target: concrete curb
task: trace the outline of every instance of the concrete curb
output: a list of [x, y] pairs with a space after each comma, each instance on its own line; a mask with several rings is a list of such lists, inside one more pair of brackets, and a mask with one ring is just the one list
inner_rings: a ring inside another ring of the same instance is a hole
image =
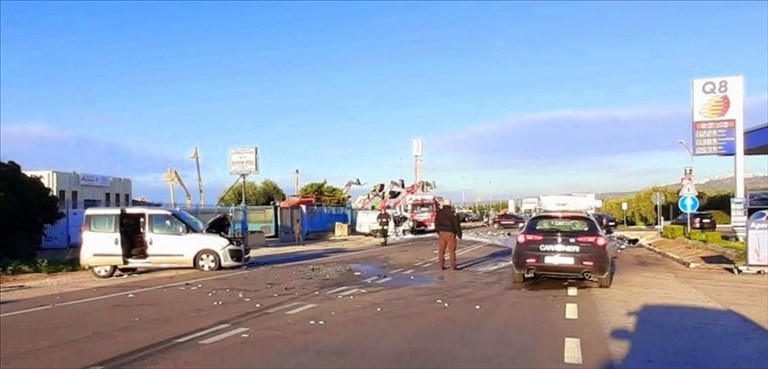
[[639, 244], [643, 247], [651, 251], [664, 257], [672, 260], [688, 268], [695, 268], [699, 266], [699, 264], [687, 261], [681, 257], [676, 255], [649, 245], [643, 244]]

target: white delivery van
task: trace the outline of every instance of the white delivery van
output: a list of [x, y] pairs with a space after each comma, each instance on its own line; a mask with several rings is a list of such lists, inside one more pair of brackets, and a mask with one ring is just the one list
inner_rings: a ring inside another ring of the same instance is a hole
[[128, 272], [141, 268], [184, 267], [195, 267], [203, 271], [210, 271], [225, 267], [235, 267], [245, 265], [249, 260], [250, 249], [238, 241], [228, 237], [231, 221], [229, 214], [220, 214], [205, 224], [185, 211], [175, 209], [148, 207], [130, 207], [126, 208], [86, 208], [82, 230], [80, 256], [80, 263], [84, 268], [89, 268], [96, 277], [103, 278], [111, 277], [117, 270]]

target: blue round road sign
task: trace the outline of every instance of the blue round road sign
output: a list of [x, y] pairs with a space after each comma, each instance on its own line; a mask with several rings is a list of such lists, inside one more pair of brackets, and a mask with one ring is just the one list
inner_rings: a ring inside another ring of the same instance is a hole
[[699, 209], [700, 201], [693, 195], [685, 195], [680, 198], [678, 202], [678, 206], [681, 211], [685, 213], [690, 213], [695, 212]]

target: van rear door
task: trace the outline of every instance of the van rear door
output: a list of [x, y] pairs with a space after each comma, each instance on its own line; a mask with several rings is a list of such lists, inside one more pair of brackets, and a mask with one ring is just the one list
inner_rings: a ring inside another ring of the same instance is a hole
[[89, 266], [118, 266], [124, 264], [124, 257], [121, 243], [121, 239], [119, 225], [119, 214], [115, 212], [99, 213], [86, 214], [83, 225], [81, 257], [81, 264]]

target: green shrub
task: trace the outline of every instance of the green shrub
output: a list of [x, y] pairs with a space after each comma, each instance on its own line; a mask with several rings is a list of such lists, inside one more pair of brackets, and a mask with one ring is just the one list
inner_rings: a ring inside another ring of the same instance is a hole
[[690, 233], [689, 238], [692, 240], [699, 241], [703, 242], [706, 241], [706, 237], [705, 233], [700, 230], [692, 230]]
[[716, 210], [711, 212], [712, 215], [717, 224], [731, 224], [731, 218], [729, 214], [723, 211], [719, 210]]
[[712, 244], [716, 244], [722, 241], [722, 236], [720, 232], [710, 232], [705, 234], [706, 236], [706, 242]]
[[43, 273], [47, 274], [52, 273], [79, 271], [83, 269], [76, 258], [69, 259], [62, 261], [49, 261], [43, 258], [40, 258], [33, 262], [10, 261], [6, 259], [0, 263], [0, 272], [3, 274], [10, 275], [34, 273]]
[[721, 240], [714, 244], [718, 246], [729, 249], [731, 249], [739, 251], [744, 252], [746, 248], [745, 244], [742, 242], [738, 242], [723, 240]]
[[684, 226], [670, 225], [668, 226], [664, 226], [662, 231], [662, 235], [664, 238], [675, 239], [684, 235]]

